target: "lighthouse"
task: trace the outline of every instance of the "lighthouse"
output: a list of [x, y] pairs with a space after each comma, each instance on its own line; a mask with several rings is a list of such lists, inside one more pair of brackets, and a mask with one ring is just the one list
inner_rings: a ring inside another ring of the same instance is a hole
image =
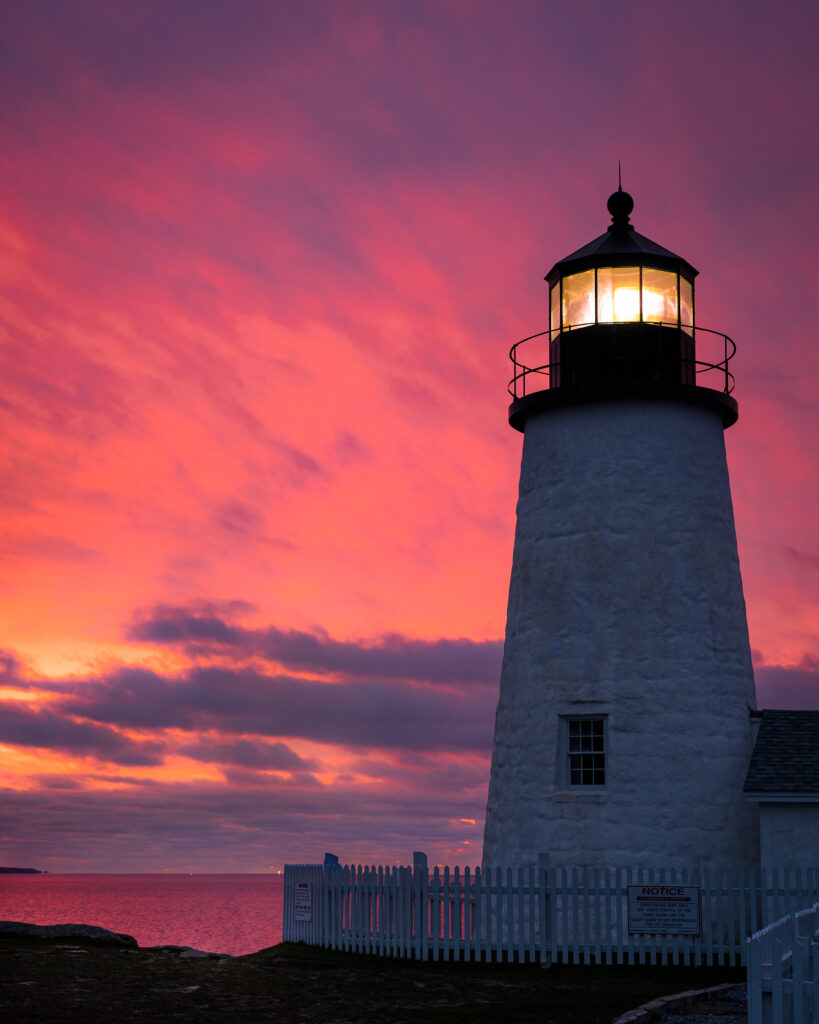
[[753, 743], [754, 682], [723, 433], [739, 418], [730, 361], [736, 347], [727, 336], [695, 324], [695, 269], [686, 260], [637, 232], [631, 222], [634, 199], [620, 188], [607, 200], [611, 222], [602, 235], [555, 264], [548, 274], [548, 330], [514, 345], [509, 423], [524, 436], [503, 660], [486, 817], [483, 860], [486, 865], [527, 865], [546, 852], [556, 865], [678, 867], [749, 866], [759, 863], [759, 812], [742, 794]]

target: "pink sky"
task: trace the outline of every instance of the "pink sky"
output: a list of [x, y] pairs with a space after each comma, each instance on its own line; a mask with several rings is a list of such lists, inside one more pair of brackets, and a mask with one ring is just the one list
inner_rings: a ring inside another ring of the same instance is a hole
[[5, 12], [0, 75], [0, 413], [3, 518], [0, 539], [0, 862], [58, 870], [263, 870], [336, 852], [345, 860], [406, 862], [417, 848], [447, 863], [478, 863], [510, 565], [521, 438], [506, 422], [509, 345], [545, 327], [545, 270], [604, 229], [619, 158], [638, 229], [697, 266], [697, 322], [733, 336], [740, 420], [726, 437], [760, 706], [819, 708], [819, 608], [817, 264], [817, 9], [810, 3], [607, 3], [198, 3], [53, 2], [18, 4]]

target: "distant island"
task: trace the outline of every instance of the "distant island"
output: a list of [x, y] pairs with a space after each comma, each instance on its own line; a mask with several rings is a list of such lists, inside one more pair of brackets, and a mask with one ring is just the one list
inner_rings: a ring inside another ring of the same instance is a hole
[[0, 874], [44, 874], [49, 872], [43, 871], [31, 868], [7, 867], [0, 866]]

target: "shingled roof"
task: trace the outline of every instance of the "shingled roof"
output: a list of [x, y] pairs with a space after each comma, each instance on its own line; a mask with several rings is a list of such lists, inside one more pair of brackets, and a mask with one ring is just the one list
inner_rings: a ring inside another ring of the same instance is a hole
[[750, 795], [774, 794], [800, 796], [816, 795], [819, 800], [819, 711], [792, 711], [764, 710], [743, 791]]

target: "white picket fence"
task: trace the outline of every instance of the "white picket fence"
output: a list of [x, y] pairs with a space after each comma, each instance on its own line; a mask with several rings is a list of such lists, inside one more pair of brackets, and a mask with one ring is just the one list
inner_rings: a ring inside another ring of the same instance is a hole
[[787, 915], [748, 938], [748, 1006], [749, 1024], [819, 1024], [819, 903], [815, 903], [810, 909]]
[[[286, 866], [283, 941], [311, 941], [328, 948], [376, 955], [439, 960], [503, 960], [523, 962], [744, 965], [748, 935], [819, 897], [819, 871], [798, 869], [772, 872], [669, 869], [623, 869], [551, 868], [543, 856], [537, 866], [513, 869], [426, 868], [426, 857], [416, 854], [414, 867], [332, 866]], [[634, 933], [628, 927], [628, 885], [679, 885], [699, 888], [700, 927], [697, 935]], [[312, 872], [312, 921], [297, 921], [288, 916], [288, 890], [306, 879], [305, 870]], [[308, 925], [316, 939], [303, 937]]]

